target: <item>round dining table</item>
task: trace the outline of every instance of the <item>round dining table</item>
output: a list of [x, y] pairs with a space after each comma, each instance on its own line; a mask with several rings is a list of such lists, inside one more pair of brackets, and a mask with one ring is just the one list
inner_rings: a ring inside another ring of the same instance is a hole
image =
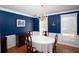
[[55, 40], [54, 39], [54, 38], [47, 36], [36, 35], [32, 35], [32, 46], [36, 48], [38, 51], [46, 53], [52, 53], [53, 44]]

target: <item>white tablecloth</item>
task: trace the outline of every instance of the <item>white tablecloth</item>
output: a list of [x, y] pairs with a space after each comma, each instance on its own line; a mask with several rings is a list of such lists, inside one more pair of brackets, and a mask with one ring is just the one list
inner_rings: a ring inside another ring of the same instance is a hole
[[51, 37], [46, 36], [34, 35], [36, 36], [32, 36], [32, 46], [34, 47], [41, 52], [47, 53], [48, 52], [52, 52], [53, 42], [54, 44], [54, 39]]

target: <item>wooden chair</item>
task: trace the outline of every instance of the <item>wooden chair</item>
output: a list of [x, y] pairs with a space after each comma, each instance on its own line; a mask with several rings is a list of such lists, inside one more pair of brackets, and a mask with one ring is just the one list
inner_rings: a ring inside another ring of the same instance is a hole
[[53, 51], [51, 52], [56, 53], [57, 51], [57, 47], [58, 35], [56, 33], [55, 40], [55, 41], [53, 45]]
[[31, 31], [29, 31], [27, 32], [29, 36], [32, 36], [33, 34], [33, 32]]
[[50, 35], [49, 34], [48, 31], [43, 31], [43, 35], [46, 36]]
[[32, 51], [32, 40], [31, 36], [29, 36], [28, 32], [27, 34], [25, 42], [27, 51], [27, 53], [33, 52]]
[[31, 35], [33, 35], [29, 32], [26, 33], [29, 35], [27, 35], [25, 43], [26, 43], [27, 54], [28, 53], [35, 53], [33, 52], [37, 51], [35, 47], [32, 47], [32, 39]]

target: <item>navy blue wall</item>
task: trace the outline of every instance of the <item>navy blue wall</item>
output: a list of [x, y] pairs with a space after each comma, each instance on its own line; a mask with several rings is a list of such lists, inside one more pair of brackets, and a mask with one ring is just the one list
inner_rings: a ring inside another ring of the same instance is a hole
[[[12, 13], [8, 12], [7, 12], [0, 10], [0, 35], [4, 36], [7, 35], [15, 34], [19, 34], [29, 31], [33, 31], [31, 30], [35, 31], [39, 31], [39, 20], [37, 18], [33, 18], [25, 16]], [[63, 15], [61, 14], [56, 14], [58, 15], [54, 15], [48, 16], [48, 31], [50, 32], [57, 33], [61, 33], [61, 24], [60, 15]], [[24, 27], [19, 28], [19, 26], [17, 29], [16, 24], [16, 20], [18, 19], [22, 19], [26, 21], [26, 26]], [[77, 14], [78, 12], [77, 21], [77, 33], [79, 36], [79, 11], [76, 11]], [[52, 24], [53, 20], [56, 25], [54, 26], [52, 26]], [[65, 14], [70, 14], [68, 13], [62, 13]], [[69, 12], [72, 13], [76, 13], [74, 12]]]
[[[61, 32], [61, 23], [60, 16], [58, 15], [51, 15], [53, 16], [48, 16], [48, 32], [59, 33]], [[52, 26], [52, 25], [54, 21], [55, 26]]]
[[[60, 15], [69, 14], [74, 13], [78, 13], [77, 18], [77, 35], [79, 35], [79, 11], [74, 11], [74, 12], [62, 13], [63, 14], [52, 15], [48, 16], [48, 32], [57, 33], [61, 33], [61, 22]], [[56, 25], [54, 26], [52, 26], [53, 21]]]
[[37, 18], [33, 18], [33, 31], [39, 31], [39, 19]]
[[77, 35], [79, 35], [79, 13], [78, 11], [77, 20]]
[[[3, 11], [1, 9], [0, 14], [0, 32], [2, 36], [4, 36], [14, 34], [20, 34], [28, 31], [32, 31], [32, 28], [33, 26], [32, 27], [33, 23], [32, 18], [33, 20], [33, 18], [25, 16], [12, 13]], [[21, 19], [25, 20], [26, 23], [24, 24], [27, 26], [23, 27], [19, 27], [21, 28], [17, 27], [16, 26], [16, 21], [17, 19]]]

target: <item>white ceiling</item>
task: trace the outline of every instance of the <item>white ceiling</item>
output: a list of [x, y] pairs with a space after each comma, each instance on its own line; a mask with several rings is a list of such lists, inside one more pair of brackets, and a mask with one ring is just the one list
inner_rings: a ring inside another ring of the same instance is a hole
[[[39, 17], [42, 12], [41, 5], [0, 5], [0, 7], [8, 9], [19, 12], [30, 15], [38, 17], [38, 15]], [[45, 5], [44, 8], [45, 6], [44, 11], [48, 12], [47, 13], [47, 14], [51, 14], [60, 12], [72, 10], [79, 9], [79, 5]]]

